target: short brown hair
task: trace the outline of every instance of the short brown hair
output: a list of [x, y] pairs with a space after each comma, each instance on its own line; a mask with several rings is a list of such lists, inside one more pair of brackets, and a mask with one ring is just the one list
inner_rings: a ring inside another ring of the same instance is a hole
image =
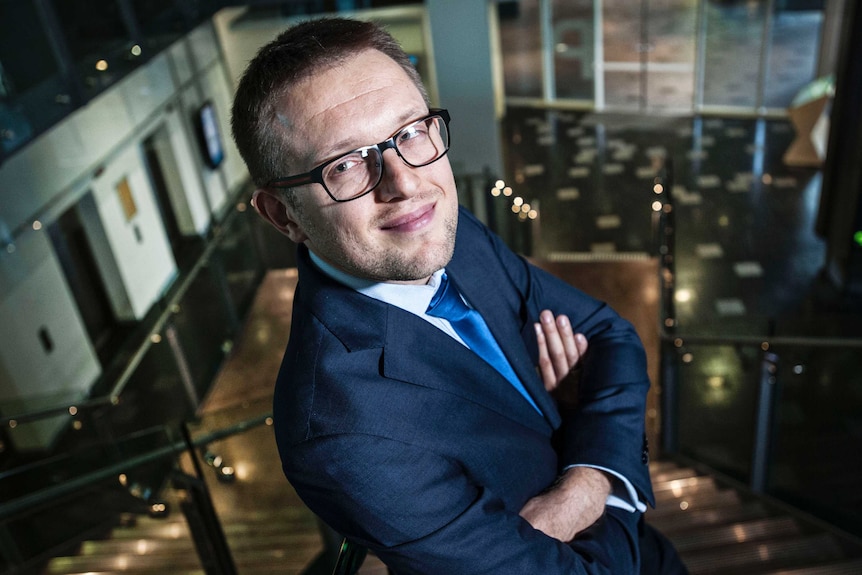
[[368, 49], [375, 49], [392, 58], [407, 74], [428, 103], [428, 96], [418, 72], [396, 40], [377, 23], [340, 18], [322, 18], [297, 24], [282, 33], [273, 41], [261, 48], [242, 76], [234, 100], [231, 125], [234, 139], [256, 186], [261, 187], [271, 180], [283, 175], [285, 157], [288, 152], [286, 140], [278, 130], [272, 129], [276, 121], [276, 103], [293, 85], [320, 70], [331, 68], [351, 56]]

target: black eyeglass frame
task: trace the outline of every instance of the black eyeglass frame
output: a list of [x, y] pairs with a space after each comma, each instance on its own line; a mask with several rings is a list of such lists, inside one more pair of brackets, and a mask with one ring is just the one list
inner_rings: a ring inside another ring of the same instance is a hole
[[[409, 166], [416, 168], [422, 167], [432, 164], [446, 155], [451, 147], [451, 134], [449, 130], [450, 115], [447, 109], [439, 108], [429, 108], [429, 114], [408, 124], [400, 129], [389, 138], [377, 144], [362, 147], [341, 154], [317, 166], [308, 172], [291, 176], [275, 178], [269, 181], [265, 187], [272, 188], [289, 188], [314, 183], [319, 183], [334, 202], [347, 202], [363, 197], [375, 189], [380, 183], [384, 172], [383, 155], [384, 151], [391, 148], [395, 150], [401, 160]], [[324, 181], [323, 172], [326, 167], [346, 156], [360, 151], [377, 149], [380, 154], [381, 162], [381, 170], [376, 183], [363, 193], [346, 199], [339, 199], [334, 196], [327, 187]], [[437, 116], [442, 119], [445, 125], [448, 139], [446, 150], [431, 161], [420, 164], [413, 164], [406, 160], [398, 148], [396, 140], [404, 130], [419, 123], [427, 121]]]

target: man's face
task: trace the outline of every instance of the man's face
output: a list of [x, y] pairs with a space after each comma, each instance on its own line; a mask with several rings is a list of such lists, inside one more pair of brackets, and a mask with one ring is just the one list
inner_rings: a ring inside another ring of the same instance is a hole
[[[447, 264], [453, 252], [458, 206], [456, 187], [448, 158], [444, 157], [427, 166], [416, 168], [406, 165], [392, 148], [383, 153], [384, 170], [381, 182], [371, 193], [349, 202], [335, 203], [318, 183], [296, 187], [297, 209], [288, 207], [286, 233], [295, 241], [305, 243], [309, 249], [330, 264], [352, 275], [375, 280], [424, 283], [433, 272]], [[398, 64], [378, 51], [369, 50], [297, 84], [279, 103], [278, 110], [289, 136], [290, 147], [298, 153], [290, 165], [291, 173], [304, 172], [325, 161], [357, 148], [383, 141], [406, 125], [427, 115], [428, 109], [419, 91]]]

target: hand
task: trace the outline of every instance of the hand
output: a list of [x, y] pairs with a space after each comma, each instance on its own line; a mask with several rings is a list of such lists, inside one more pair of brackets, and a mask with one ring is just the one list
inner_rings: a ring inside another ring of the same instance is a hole
[[[555, 318], [551, 310], [543, 310], [540, 315], [540, 322], [535, 323], [539, 354], [539, 371], [547, 391], [554, 392], [573, 370], [587, 350], [588, 344], [584, 334], [574, 334], [568, 316], [561, 314]], [[577, 391], [576, 382], [562, 390], [568, 398], [567, 404], [576, 401]]]
[[573, 540], [577, 534], [593, 524], [603, 514], [607, 498], [611, 491], [611, 481], [604, 472], [590, 467], [574, 467], [567, 470], [551, 488], [528, 501], [519, 514], [536, 529], [554, 538], [567, 543]]

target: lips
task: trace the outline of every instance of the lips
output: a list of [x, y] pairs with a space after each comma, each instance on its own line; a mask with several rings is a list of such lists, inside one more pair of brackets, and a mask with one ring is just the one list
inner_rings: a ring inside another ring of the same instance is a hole
[[411, 212], [386, 221], [380, 228], [382, 231], [403, 233], [416, 231], [426, 226], [433, 218], [436, 204], [431, 203]]

